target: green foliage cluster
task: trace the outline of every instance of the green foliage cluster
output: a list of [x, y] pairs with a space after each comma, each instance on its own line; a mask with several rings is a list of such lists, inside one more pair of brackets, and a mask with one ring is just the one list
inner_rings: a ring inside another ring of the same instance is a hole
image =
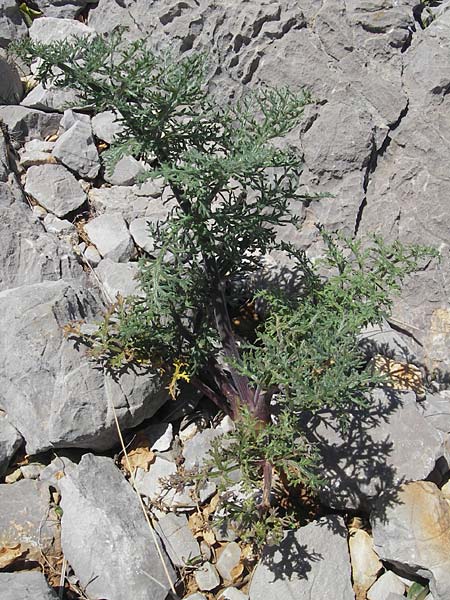
[[[259, 543], [278, 534], [293, 521], [277, 509], [276, 496], [302, 485], [314, 488], [320, 484], [320, 465], [299, 424], [303, 411], [338, 409], [343, 424], [352, 404], [365, 402], [365, 394], [380, 378], [369, 371], [358, 345], [358, 333], [368, 324], [381, 322], [402, 279], [417, 268], [418, 262], [431, 254], [426, 248], [386, 245], [377, 237], [367, 250], [357, 242], [322, 233], [327, 249], [324, 262], [330, 274], [325, 278], [305, 254], [277, 241], [277, 227], [298, 224], [290, 209], [291, 203], [313, 201], [298, 185], [302, 166], [299, 156], [278, 141], [300, 123], [304, 108], [311, 100], [306, 92], [295, 93], [287, 89], [260, 89], [225, 107], [207, 93], [205, 58], [194, 54], [177, 60], [152, 51], [143, 40], [125, 46], [120, 31], [106, 38], [98, 37], [47, 46], [26, 41], [16, 51], [29, 60], [39, 59], [37, 76], [42, 82], [75, 88], [89, 109], [115, 111], [124, 128], [117, 142], [103, 155], [109, 168], [128, 153], [148, 162], [147, 177], [162, 177], [177, 203], [166, 221], [148, 229], [155, 241], [155, 252], [140, 261], [141, 297], [121, 298], [110, 308], [96, 332], [83, 338], [96, 360], [113, 369], [134, 363], [169, 372], [173, 396], [180, 379], [188, 380], [236, 422], [235, 431], [215, 446], [207, 475], [219, 477], [224, 492], [231, 487], [230, 473], [239, 476], [238, 502], [229, 493], [224, 513]], [[253, 299], [264, 305], [263, 318], [251, 336], [241, 339], [232, 323], [232, 308], [243, 302], [241, 283], [261, 268], [261, 258], [274, 249], [288, 253], [298, 273], [298, 292], [288, 294], [277, 288], [253, 289]]]

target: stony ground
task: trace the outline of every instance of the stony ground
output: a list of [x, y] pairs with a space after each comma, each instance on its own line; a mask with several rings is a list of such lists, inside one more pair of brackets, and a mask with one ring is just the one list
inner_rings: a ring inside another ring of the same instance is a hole
[[[75, 599], [108, 600], [223, 599], [394, 600], [404, 598], [447, 600], [450, 596], [449, 376], [450, 362], [449, 246], [450, 146], [450, 2], [435, 2], [433, 8], [412, 0], [226, 0], [152, 0], [36, 0], [33, 6], [43, 14], [28, 28], [14, 0], [0, 0], [0, 49], [24, 35], [44, 42], [111, 31], [118, 25], [126, 25], [129, 40], [149, 35], [157, 48], [170, 48], [176, 53], [204, 50], [211, 56], [211, 90], [226, 100], [262, 83], [307, 87], [316, 101], [289, 141], [305, 157], [302, 181], [310, 191], [331, 194], [301, 210], [302, 229], [280, 232], [316, 257], [321, 251], [315, 223], [362, 238], [374, 231], [387, 238], [436, 246], [443, 256], [410, 279], [383, 330], [365, 331], [362, 340], [392, 376], [393, 387], [378, 390], [370, 409], [356, 413], [347, 437], [319, 424], [314, 432], [328, 482], [313, 503], [311, 518], [260, 557], [229, 528], [210, 526], [218, 499], [214, 481], [201, 488], [166, 489], [160, 480], [204, 462], [214, 438], [230, 430], [232, 423], [211, 413], [205, 402], [186, 387], [176, 404], [169, 402], [164, 382], [143, 373], [126, 373], [117, 381], [93, 367], [83, 352], [65, 339], [62, 328], [72, 320], [94, 321], [118, 292], [124, 295], [136, 292], [137, 258], [153, 248], [145, 223], [162, 219], [170, 208], [161, 182], [136, 183], [145, 165], [126, 156], [108, 178], [100, 156], [120, 129], [112, 114], [86, 115], [63, 107], [78, 100], [72, 91], [23, 85], [31, 73], [17, 71], [0, 51], [0, 399], [0, 598], [7, 600]], [[154, 527], [152, 536], [136, 493], [132, 490], [130, 468]], [[114, 410], [128, 446], [129, 465], [118, 444]]]

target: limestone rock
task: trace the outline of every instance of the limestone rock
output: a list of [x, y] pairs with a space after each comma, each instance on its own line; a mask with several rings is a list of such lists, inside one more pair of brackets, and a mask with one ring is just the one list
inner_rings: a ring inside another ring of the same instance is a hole
[[104, 175], [104, 180], [113, 185], [122, 186], [132, 186], [137, 182], [140, 175], [144, 173], [144, 168], [141, 163], [131, 156], [124, 156], [116, 164], [112, 173], [106, 172]]
[[405, 586], [401, 580], [391, 571], [385, 571], [369, 590], [367, 594], [367, 600], [386, 600], [391, 592], [402, 597], [405, 591]]
[[38, 600], [57, 600], [57, 595], [49, 586], [43, 573], [36, 571], [21, 571], [12, 573], [0, 572], [0, 594], [3, 600]]
[[[89, 598], [107, 598], [111, 600], [130, 598], [137, 600], [165, 600], [169, 587], [164, 570], [152, 537], [135, 493], [111, 459], [86, 453], [78, 465], [60, 480], [62, 516], [62, 545], [64, 553]], [[175, 577], [167, 562], [170, 575]]]
[[19, 543], [25, 554], [24, 559], [28, 564], [41, 559], [41, 551], [45, 554], [51, 552], [54, 541], [59, 538], [58, 522], [50, 507], [50, 492], [47, 484], [29, 479], [25, 479], [12, 484], [0, 484], [0, 501], [2, 508], [0, 516], [0, 547], [6, 546], [13, 547]]
[[236, 588], [227, 588], [220, 593], [219, 600], [248, 600], [248, 596]]
[[25, 187], [25, 191], [35, 198], [39, 204], [60, 218], [62, 218], [80, 207], [86, 200], [86, 194], [80, 184], [70, 172], [61, 165], [48, 164], [30, 167], [27, 172], [27, 178]]
[[43, 220], [44, 226], [47, 232], [57, 234], [67, 234], [75, 232], [75, 226], [71, 222], [67, 220], [63, 220], [59, 219], [49, 212]]
[[435, 484], [430, 482], [419, 481], [409, 483], [402, 487], [395, 502], [388, 506], [381, 507], [373, 513], [371, 518], [375, 550], [382, 560], [389, 562], [404, 572], [420, 577], [429, 579], [431, 592], [435, 600], [446, 600], [450, 595], [450, 506]]
[[4, 475], [11, 459], [22, 443], [22, 438], [18, 432], [9, 422], [6, 416], [0, 412], [0, 479]]
[[212, 590], [220, 584], [220, 578], [215, 567], [211, 563], [207, 562], [200, 568], [196, 570], [194, 575], [198, 586], [201, 591], [208, 591]]
[[22, 98], [23, 90], [22, 82], [21, 82], [19, 74], [15, 66], [10, 63], [0, 54], [0, 104], [9, 105], [18, 104]]
[[140, 291], [138, 276], [139, 269], [137, 263], [130, 262], [126, 263], [118, 263], [107, 258], [100, 261], [98, 265], [94, 270], [110, 302], [114, 302], [118, 294], [124, 297], [132, 295], [139, 295]]
[[78, 120], [66, 131], [60, 136], [55, 145], [52, 154], [67, 167], [79, 174], [82, 178], [94, 179], [99, 172], [100, 164], [98, 153], [92, 135], [92, 129], [90, 123]]
[[40, 165], [50, 163], [57, 163], [56, 159], [51, 154], [54, 146], [54, 142], [48, 142], [35, 139], [25, 143], [24, 147], [19, 152], [20, 159], [19, 160], [21, 166], [25, 168], [32, 166]]
[[29, 30], [29, 34], [32, 41], [47, 44], [57, 41], [64, 41], [70, 38], [76, 38], [89, 36], [95, 33], [91, 28], [77, 20], [48, 17], [43, 17], [34, 20]]
[[161, 502], [165, 507], [173, 510], [193, 508], [197, 505], [197, 491], [200, 503], [204, 502], [215, 493], [216, 487], [214, 483], [208, 482], [196, 491], [194, 486], [186, 486], [180, 491], [170, 485], [169, 479], [177, 474], [177, 468], [175, 463], [158, 456], [152, 464], [148, 473], [138, 467], [136, 475], [136, 485], [140, 494], [146, 496], [152, 501], [157, 502]]
[[64, 338], [62, 327], [75, 319], [95, 320], [99, 315], [102, 306], [92, 293], [60, 280], [31, 285], [0, 292], [0, 329], [3, 333], [0, 355], [0, 404], [7, 411], [10, 421], [24, 437], [28, 454], [32, 454], [54, 447], [86, 447], [97, 450], [109, 448], [117, 443], [117, 433], [110, 403], [114, 404], [122, 428], [134, 426], [153, 415], [167, 399], [165, 385], [157, 376], [139, 371], [125, 373], [117, 380], [93, 366], [83, 347], [76, 349], [74, 342]]
[[13, 143], [16, 147], [22, 143], [37, 138], [42, 139], [57, 132], [61, 118], [61, 115], [57, 113], [47, 113], [22, 106], [0, 106], [0, 118], [8, 128], [8, 131]]
[[353, 587], [356, 596], [356, 600], [366, 600], [366, 595], [367, 591], [375, 582], [383, 566], [373, 549], [373, 541], [370, 535], [365, 531], [361, 529], [356, 529], [350, 533], [349, 542], [349, 548], [351, 560], [352, 570]]
[[130, 259], [134, 247], [133, 242], [125, 222], [121, 216], [112, 214], [103, 214], [93, 219], [86, 224], [84, 228], [90, 240], [96, 247], [102, 257], [117, 262], [126, 262]]
[[94, 135], [99, 139], [109, 144], [112, 144], [119, 134], [123, 131], [123, 127], [118, 119], [118, 116], [112, 111], [105, 111], [95, 115], [92, 119], [92, 127]]
[[248, 600], [248, 596], [236, 588], [225, 588], [221, 593], [219, 597], [219, 600]]
[[187, 470], [202, 466], [207, 459], [211, 448], [211, 442], [224, 433], [220, 430], [214, 429], [206, 429], [198, 433], [185, 442], [183, 450], [184, 464], [184, 468]]
[[149, 219], [145, 217], [141, 218], [137, 218], [130, 222], [130, 233], [136, 245], [142, 249], [150, 254], [152, 254], [155, 248], [154, 240], [150, 232], [149, 227]]
[[27, 28], [23, 20], [17, 4], [14, 0], [0, 0], [0, 47], [5, 48], [13, 41], [27, 35]]
[[157, 521], [156, 530], [161, 538], [164, 547], [174, 565], [180, 567], [184, 567], [189, 561], [201, 555], [200, 548], [189, 527], [187, 518], [185, 515], [169, 512]]
[[96, 268], [102, 259], [101, 256], [98, 251], [93, 245], [89, 245], [84, 251], [84, 257], [87, 261], [92, 267]]
[[33, 215], [24, 202], [17, 201], [8, 206], [0, 206], [0, 235], [2, 242], [0, 246], [0, 290], [31, 284], [63, 278], [67, 281], [76, 280], [81, 284], [86, 283], [85, 275], [71, 248], [66, 242], [56, 239], [53, 235], [46, 233], [42, 225]]
[[383, 500], [387, 506], [396, 495], [399, 485], [404, 482], [426, 478], [433, 470], [438, 459], [445, 456], [440, 435], [426, 420], [419, 411], [413, 392], [397, 392], [393, 390], [379, 388], [374, 390], [367, 409], [356, 407], [352, 409], [353, 416], [350, 422], [347, 435], [340, 433], [337, 423], [330, 419], [320, 420], [315, 424], [313, 419], [305, 429], [316, 443], [322, 457], [324, 476], [327, 480], [320, 493], [323, 502], [334, 508], [371, 508], [375, 501]]
[[69, 106], [75, 106], [81, 102], [75, 90], [68, 88], [62, 89], [49, 84], [45, 87], [39, 83], [25, 96], [21, 103], [22, 106], [43, 111], [52, 112], [63, 112]]
[[347, 531], [342, 518], [337, 516], [328, 516], [309, 524], [293, 532], [288, 532], [279, 546], [268, 548], [264, 553], [254, 572], [249, 591], [249, 600], [260, 600], [265, 597], [274, 600], [284, 600], [291, 597], [299, 600], [317, 598], [338, 598], [344, 600], [354, 600], [351, 582], [351, 570], [347, 545]]
[[98, 214], [105, 213], [113, 213], [120, 214], [128, 223], [138, 217], [144, 217], [148, 206], [148, 201], [145, 197], [136, 195], [136, 187], [116, 186], [109, 187], [93, 188], [89, 191], [89, 199]]
[[444, 439], [450, 432], [450, 390], [445, 390], [434, 394], [427, 394], [425, 401], [420, 403], [420, 409], [427, 422], [440, 431]]
[[241, 556], [241, 550], [239, 545], [235, 542], [229, 542], [222, 551], [216, 563], [216, 568], [218, 572], [224, 581], [233, 581], [233, 576], [232, 572], [235, 567], [239, 564]]
[[37, 0], [36, 4], [45, 17], [52, 17], [60, 19], [74, 19], [85, 7], [94, 2], [94, 0]]

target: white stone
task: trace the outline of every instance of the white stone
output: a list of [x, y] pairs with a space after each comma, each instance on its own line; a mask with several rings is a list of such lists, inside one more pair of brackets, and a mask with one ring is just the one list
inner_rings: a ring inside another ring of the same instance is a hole
[[212, 590], [220, 584], [220, 579], [216, 569], [211, 563], [207, 562], [200, 569], [196, 570], [195, 575], [195, 579], [200, 590], [204, 591], [208, 591]]
[[46, 165], [33, 166], [28, 169], [25, 187], [25, 191], [33, 197], [39, 204], [58, 217], [63, 217], [79, 208], [86, 201], [86, 195], [79, 183], [71, 173], [61, 165], [55, 165], [50, 164]]
[[84, 257], [87, 261], [92, 267], [97, 267], [100, 262], [102, 259], [97, 249], [93, 245], [89, 245], [84, 251]]
[[97, 150], [93, 140], [92, 131], [90, 123], [78, 120], [66, 131], [61, 135], [55, 144], [52, 154], [66, 166], [77, 173], [82, 177], [89, 179], [94, 179], [98, 174], [100, 167], [100, 162]]
[[84, 228], [90, 240], [96, 247], [101, 256], [117, 262], [126, 262], [130, 259], [133, 249], [133, 243], [125, 222], [120, 215], [110, 214], [103, 214], [93, 219], [86, 224]]
[[95, 273], [104, 289], [107, 296], [111, 302], [115, 301], [118, 293], [124, 297], [132, 295], [136, 295], [140, 293], [139, 283], [137, 279], [138, 273], [138, 267], [137, 263], [117, 263], [108, 259], [103, 259], [95, 269]]
[[188, 524], [188, 520], [186, 516], [170, 512], [159, 519], [156, 526], [156, 530], [163, 541], [164, 548], [171, 559], [173, 564], [180, 567], [184, 567], [191, 560], [199, 557], [201, 553], [199, 545], [194, 537]]
[[132, 156], [123, 156], [117, 163], [112, 173], [105, 172], [104, 177], [105, 181], [114, 185], [123, 186], [132, 186], [137, 182], [138, 178], [144, 171], [143, 165]]
[[45, 217], [43, 221], [45, 229], [50, 233], [61, 234], [67, 234], [75, 231], [75, 226], [69, 221], [60, 219], [54, 215], [49, 212]]
[[32, 41], [47, 44], [57, 41], [65, 41], [71, 37], [77, 38], [95, 35], [95, 31], [90, 27], [74, 19], [64, 19], [48, 17], [42, 17], [34, 20], [29, 30], [29, 34]]
[[130, 222], [130, 233], [136, 245], [142, 249], [150, 254], [154, 251], [155, 247], [154, 240], [149, 230], [149, 219], [145, 217], [143, 218], [137, 218]]
[[387, 571], [372, 585], [367, 594], [367, 600], [387, 600], [388, 595], [392, 592], [401, 595], [403, 595], [405, 591], [405, 584], [391, 571]]
[[357, 598], [362, 598], [366, 596], [366, 592], [375, 582], [383, 566], [373, 549], [373, 541], [370, 535], [365, 531], [360, 529], [351, 532], [349, 538], [349, 546], [352, 568], [353, 585]]
[[123, 130], [123, 126], [118, 119], [118, 115], [112, 111], [106, 111], [99, 113], [92, 118], [92, 127], [94, 135], [99, 139], [109, 144], [113, 143], [117, 137]]
[[239, 564], [241, 555], [241, 550], [239, 545], [235, 542], [229, 542], [226, 546], [222, 551], [216, 563], [216, 568], [222, 578], [226, 581], [233, 581], [232, 570]]
[[232, 587], [223, 590], [219, 596], [219, 600], [248, 600], [248, 595], [245, 594], [236, 588]]
[[54, 142], [47, 142], [35, 139], [25, 143], [24, 148], [18, 151], [20, 157], [19, 161], [21, 166], [25, 168], [35, 165], [50, 164], [54, 164], [57, 162], [51, 153], [55, 144]]

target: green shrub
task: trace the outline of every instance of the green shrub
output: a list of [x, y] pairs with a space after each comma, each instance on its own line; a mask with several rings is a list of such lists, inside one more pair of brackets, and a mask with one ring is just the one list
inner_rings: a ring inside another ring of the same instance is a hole
[[[236, 422], [235, 431], [214, 447], [207, 475], [219, 477], [224, 492], [231, 486], [230, 472], [240, 477], [238, 501], [228, 494], [224, 514], [259, 543], [280, 534], [296, 518], [279, 510], [275, 499], [300, 485], [316, 488], [320, 483], [320, 464], [298, 423], [304, 411], [336, 409], [343, 424], [354, 403], [366, 402], [365, 393], [380, 380], [368, 369], [358, 345], [358, 334], [367, 324], [380, 322], [391, 306], [390, 294], [398, 290], [402, 279], [417, 268], [418, 261], [430, 254], [426, 248], [386, 245], [377, 237], [366, 250], [357, 242], [322, 233], [327, 249], [324, 261], [330, 275], [326, 279], [304, 253], [277, 241], [277, 228], [298, 223], [290, 210], [291, 202], [314, 202], [298, 185], [302, 164], [297, 154], [279, 142], [281, 138], [299, 124], [306, 104], [312, 102], [307, 92], [263, 88], [222, 107], [207, 91], [205, 59], [196, 54], [176, 60], [167, 55], [154, 53], [142, 40], [125, 46], [119, 34], [48, 46], [26, 42], [17, 50], [29, 60], [39, 58], [37, 79], [76, 89], [86, 104], [95, 111], [112, 110], [118, 114], [124, 129], [117, 142], [103, 154], [108, 169], [128, 153], [149, 163], [148, 177], [162, 177], [178, 204], [166, 221], [148, 229], [155, 241], [155, 252], [140, 261], [141, 297], [119, 298], [94, 334], [83, 338], [97, 361], [114, 370], [133, 363], [164, 370], [171, 377], [170, 392], [175, 398], [179, 381], [187, 380]], [[273, 249], [288, 253], [297, 277], [295, 294], [266, 285], [248, 292], [250, 277], [261, 270], [261, 259]], [[233, 311], [250, 300], [262, 305], [260, 322], [250, 322], [249, 334], [242, 338], [232, 320]]]

